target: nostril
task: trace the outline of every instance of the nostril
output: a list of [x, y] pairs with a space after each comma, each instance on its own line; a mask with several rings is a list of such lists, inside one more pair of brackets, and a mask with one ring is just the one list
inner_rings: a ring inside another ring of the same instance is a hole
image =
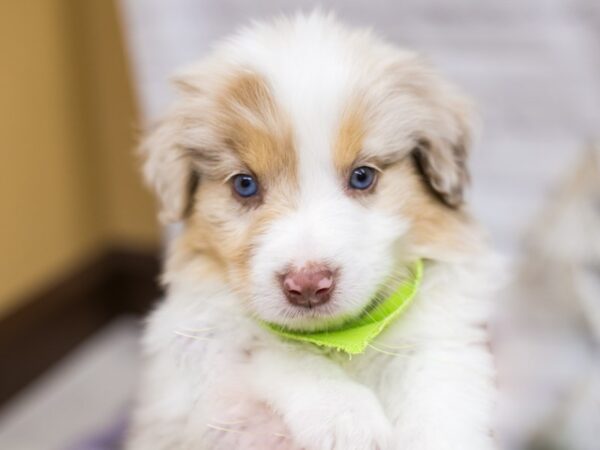
[[284, 288], [286, 292], [292, 295], [302, 295], [302, 288], [293, 277], [288, 275], [284, 279]]
[[319, 289], [314, 293], [317, 295], [323, 295], [327, 294], [330, 290], [330, 287], [326, 287], [328, 288], [323, 288]]
[[329, 271], [324, 271], [317, 275], [318, 279], [316, 293], [324, 293], [330, 290], [333, 284], [333, 274]]

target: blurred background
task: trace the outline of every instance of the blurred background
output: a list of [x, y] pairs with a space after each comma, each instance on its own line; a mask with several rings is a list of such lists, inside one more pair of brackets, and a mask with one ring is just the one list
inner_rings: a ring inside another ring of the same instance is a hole
[[512, 275], [499, 301], [495, 340], [506, 398], [499, 407], [502, 448], [597, 450], [600, 421], [599, 351], [600, 341], [600, 150], [593, 143], [600, 135], [600, 3], [596, 0], [506, 0], [502, 3], [473, 0], [370, 0], [289, 1], [259, 0], [34, 0], [0, 4], [0, 145], [0, 415], [0, 449], [109, 448], [128, 407], [136, 381], [138, 318], [161, 293], [155, 283], [164, 233], [156, 224], [153, 200], [140, 181], [134, 148], [139, 131], [159, 117], [174, 95], [167, 81], [172, 72], [203, 57], [214, 42], [248, 21], [321, 6], [353, 25], [369, 26], [388, 39], [421, 52], [477, 101], [483, 127], [471, 163], [473, 177], [472, 210], [490, 231], [493, 242], [506, 259]]

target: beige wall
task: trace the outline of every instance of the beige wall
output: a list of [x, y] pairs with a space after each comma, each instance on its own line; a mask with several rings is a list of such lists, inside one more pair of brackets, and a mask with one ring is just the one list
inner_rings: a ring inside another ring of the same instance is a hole
[[39, 1], [8, 1], [0, 3], [0, 247], [0, 316], [30, 294], [59, 278], [112, 243], [143, 247], [156, 246], [157, 239], [152, 200], [140, 184], [132, 151], [135, 110], [123, 56], [114, 4], [105, 0], [43, 0]]
[[129, 245], [144, 245], [157, 242], [157, 230], [153, 202], [147, 190], [142, 188], [141, 179], [138, 169], [139, 163], [133, 150], [139, 129], [135, 101], [129, 77], [129, 70], [125, 56], [120, 27], [114, 3], [109, 0], [70, 0], [71, 4], [76, 5], [75, 35], [79, 37], [77, 59], [81, 65], [87, 101], [88, 124], [90, 128], [88, 144], [95, 149], [100, 177], [100, 189], [110, 235], [112, 239], [124, 242]]

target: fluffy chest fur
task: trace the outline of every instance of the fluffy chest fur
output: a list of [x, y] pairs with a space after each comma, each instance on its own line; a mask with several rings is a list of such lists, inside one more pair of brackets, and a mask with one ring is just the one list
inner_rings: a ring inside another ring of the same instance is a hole
[[[149, 373], [141, 387], [142, 408], [138, 409], [138, 426], [151, 431], [132, 435], [131, 448], [298, 448], [282, 415], [266, 403], [261, 389], [279, 384], [294, 392], [293, 377], [281, 378], [281, 372], [271, 373], [265, 351], [279, 349], [302, 363], [302, 369], [319, 376], [321, 370], [319, 358], [325, 358], [375, 394], [389, 420], [404, 431], [385, 448], [400, 448], [400, 443], [413, 442], [414, 448], [433, 449], [453, 448], [448, 442], [467, 442], [476, 449], [496, 448], [491, 435], [495, 392], [495, 371], [488, 345], [487, 323], [491, 307], [492, 276], [497, 267], [494, 261], [486, 257], [472, 263], [454, 266], [430, 265], [421, 290], [408, 312], [391, 326], [365, 354], [351, 358], [339, 352], [324, 353], [308, 344], [286, 343], [263, 329], [251, 318], [240, 314], [235, 295], [227, 286], [217, 282], [191, 286], [181, 285], [150, 317], [144, 344]], [[326, 398], [316, 397], [311, 409], [315, 415], [320, 409], [347, 407], [338, 403], [328, 406]], [[443, 435], [430, 434], [430, 428], [442, 426], [430, 417], [443, 417]], [[296, 361], [291, 360], [288, 368], [292, 376], [297, 369]], [[201, 306], [206, 299], [219, 306], [208, 308]], [[352, 398], [342, 398], [335, 401], [352, 402]], [[313, 448], [322, 448], [316, 441]]]

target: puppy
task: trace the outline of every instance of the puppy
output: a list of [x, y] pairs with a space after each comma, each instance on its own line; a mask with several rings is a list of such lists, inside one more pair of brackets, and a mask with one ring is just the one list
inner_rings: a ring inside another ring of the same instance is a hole
[[[495, 267], [479, 230], [462, 206], [468, 175], [466, 164], [471, 140], [469, 103], [416, 55], [389, 45], [367, 31], [347, 29], [325, 14], [315, 13], [251, 26], [224, 42], [204, 61], [176, 78], [180, 98], [144, 142], [145, 175], [160, 199], [163, 221], [183, 221], [183, 230], [170, 246], [163, 276], [168, 296], [148, 318], [143, 344], [145, 364], [127, 449], [337, 449], [484, 450], [494, 448], [491, 421], [495, 397], [494, 372], [486, 331]], [[412, 304], [362, 354], [351, 357], [338, 351], [284, 339], [261, 325], [264, 321], [297, 330], [316, 330], [369, 310], [381, 285], [419, 259], [424, 262], [424, 277]]]

